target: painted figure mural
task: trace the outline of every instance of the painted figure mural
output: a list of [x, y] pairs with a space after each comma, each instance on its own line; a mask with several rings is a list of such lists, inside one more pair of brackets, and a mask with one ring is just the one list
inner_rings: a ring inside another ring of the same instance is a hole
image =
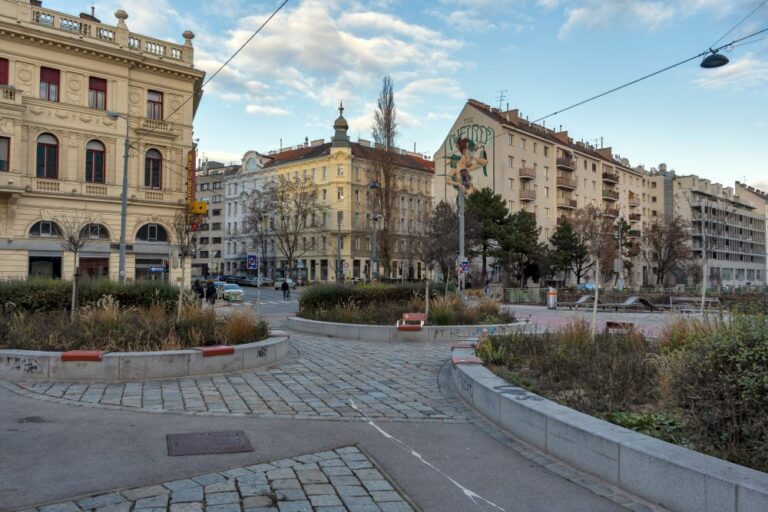
[[[455, 136], [450, 137], [447, 146], [450, 151], [448, 158], [450, 168], [448, 175], [454, 187], [462, 191], [465, 195], [470, 194], [475, 190], [473, 183], [473, 174], [482, 168], [483, 175], [487, 176], [488, 155], [484, 144], [492, 137], [492, 130], [484, 127], [478, 127], [474, 130], [459, 130]], [[479, 137], [467, 137], [476, 133]]]

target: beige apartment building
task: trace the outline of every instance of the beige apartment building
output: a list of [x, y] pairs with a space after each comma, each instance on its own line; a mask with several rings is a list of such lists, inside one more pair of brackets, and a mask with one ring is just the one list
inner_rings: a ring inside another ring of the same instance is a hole
[[[434, 200], [456, 201], [456, 191], [450, 182], [459, 167], [468, 167], [473, 188], [490, 188], [501, 195], [512, 212], [522, 210], [534, 213], [542, 231], [542, 241], [549, 239], [559, 223], [568, 218], [575, 209], [593, 205], [611, 217], [622, 218], [630, 223], [630, 239], [642, 247], [644, 227], [660, 218], [668, 220], [677, 214], [692, 223], [694, 256], [701, 262], [702, 252], [707, 255], [708, 278], [711, 286], [737, 286], [766, 284], [766, 193], [738, 184], [736, 190], [693, 176], [677, 176], [663, 164], [647, 172], [643, 166], [632, 167], [628, 160], [613, 154], [612, 148], [600, 148], [570, 138], [567, 131], [555, 130], [529, 122], [516, 110], [503, 110], [469, 99], [434, 158], [436, 169]], [[633, 287], [656, 284], [653, 271], [639, 253], [633, 259], [633, 270], [626, 283]], [[679, 268], [671, 272], [669, 285], [693, 283], [692, 277]], [[707, 241], [703, 252], [702, 239]]]
[[[533, 213], [542, 229], [542, 240], [548, 240], [559, 224], [572, 215], [575, 209], [593, 205], [612, 217], [623, 217], [631, 226], [630, 237], [639, 243], [647, 200], [642, 193], [645, 183], [645, 173], [640, 168], [632, 168], [627, 160], [615, 158], [611, 148], [597, 148], [587, 143], [572, 140], [567, 131], [557, 131], [526, 121], [517, 109], [503, 111], [471, 99], [465, 105], [443, 143], [434, 156], [436, 171], [434, 202], [445, 200], [453, 203], [456, 199], [456, 191], [450, 183], [452, 174], [458, 171], [456, 163], [473, 162], [470, 176], [474, 189], [490, 188], [503, 197], [510, 211], [524, 210]], [[475, 275], [480, 275], [479, 269], [475, 268]]]
[[[71, 15], [43, 8], [40, 1], [0, 0], [0, 278], [35, 276], [72, 277], [73, 256], [61, 248], [60, 237], [64, 220], [80, 216], [90, 221], [83, 226], [92, 240], [82, 253], [79, 264], [81, 276], [117, 278], [125, 130], [132, 146], [128, 161], [128, 187], [126, 280], [151, 279], [178, 281], [181, 273], [169, 242], [172, 220], [177, 211], [187, 205], [188, 155], [192, 147], [192, 123], [200, 98], [199, 92], [204, 73], [194, 67], [192, 33], [185, 32], [182, 46], [129, 31], [127, 12], [118, 9], [114, 25], [99, 22], [94, 13]], [[107, 110], [120, 114], [116, 120], [107, 116]]]
[[[275, 278], [290, 274], [311, 282], [344, 279], [370, 279], [371, 266], [373, 201], [368, 187], [375, 179], [373, 170], [376, 154], [382, 150], [370, 142], [361, 139], [356, 142], [349, 141], [347, 121], [340, 114], [334, 124], [335, 133], [330, 142], [320, 139], [277, 151], [272, 151], [265, 155], [252, 151], [245, 153], [240, 171], [228, 177], [225, 246], [225, 273], [240, 275], [247, 274], [246, 259], [248, 253], [256, 253], [248, 236], [247, 206], [252, 193], [262, 189], [265, 183], [278, 176], [309, 178], [317, 185], [324, 211], [316, 229], [306, 231], [294, 269], [287, 269], [288, 261], [271, 239], [261, 265], [261, 274]], [[389, 277], [384, 275], [384, 265], [380, 245], [377, 255], [380, 277], [403, 278], [422, 278], [426, 276], [426, 267], [422, 257], [427, 229], [426, 216], [432, 207], [431, 195], [434, 164], [422, 155], [398, 149], [395, 157], [397, 198], [392, 221], [395, 230], [393, 258]]]

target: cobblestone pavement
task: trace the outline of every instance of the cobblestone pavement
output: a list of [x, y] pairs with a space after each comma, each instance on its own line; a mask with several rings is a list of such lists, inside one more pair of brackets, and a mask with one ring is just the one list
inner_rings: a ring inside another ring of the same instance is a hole
[[356, 447], [345, 447], [330, 451], [326, 451], [164, 483], [85, 497], [25, 510], [23, 512], [72, 512], [85, 511], [108, 512], [247, 512], [412, 512], [412, 508], [382, 472], [376, 468], [370, 459]]
[[292, 333], [291, 341], [296, 353], [293, 358], [274, 367], [224, 375], [114, 384], [91, 383], [18, 382], [4, 384], [7, 389], [27, 396], [84, 406], [136, 409], [147, 411], [199, 414], [249, 414], [262, 416], [316, 419], [359, 420], [359, 416], [349, 405], [349, 400], [354, 399], [363, 414], [373, 419], [401, 421], [466, 421], [461, 404], [440, 391], [437, 378], [440, 368], [448, 360], [450, 344], [444, 343], [391, 343], [377, 344], [357, 341], [329, 340]]

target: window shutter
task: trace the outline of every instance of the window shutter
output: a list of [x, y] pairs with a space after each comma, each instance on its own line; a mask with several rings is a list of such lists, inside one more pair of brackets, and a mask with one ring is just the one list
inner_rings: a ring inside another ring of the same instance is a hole
[[59, 81], [60, 71], [56, 69], [47, 68], [43, 67], [41, 70], [41, 81], [44, 82], [53, 83], [58, 85]]
[[0, 58], [0, 85], [9, 85], [9, 63], [8, 59]]
[[101, 78], [89, 77], [89, 89], [97, 91], [107, 92], [107, 81]]
[[37, 149], [36, 174], [37, 177], [45, 177], [45, 159], [46, 153], [45, 146], [41, 144], [38, 144]]

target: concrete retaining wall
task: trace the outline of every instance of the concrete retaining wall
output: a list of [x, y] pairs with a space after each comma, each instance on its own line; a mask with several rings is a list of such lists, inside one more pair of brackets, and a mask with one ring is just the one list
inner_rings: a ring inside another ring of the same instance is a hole
[[354, 324], [336, 323], [311, 320], [295, 317], [288, 317], [288, 329], [319, 335], [365, 341], [453, 341], [469, 337], [478, 336], [485, 327], [492, 334], [501, 335], [519, 331], [528, 327], [525, 323], [480, 326], [476, 325], [462, 326], [426, 326], [420, 331], [416, 332], [398, 331], [395, 326], [389, 326]]
[[197, 350], [180, 350], [176, 351], [108, 353], [104, 354], [101, 361], [62, 361], [60, 352], [52, 352], [0, 349], [0, 379], [19, 380], [134, 381], [152, 379], [171, 378], [246, 370], [268, 365], [281, 360], [288, 355], [289, 336], [273, 332], [273, 336], [259, 342], [234, 346], [234, 354], [204, 357], [202, 352]]
[[[455, 364], [452, 375], [456, 390], [483, 415], [514, 435], [547, 453], [647, 500], [678, 512], [768, 512], [768, 474], [734, 464], [631, 431], [566, 407], [510, 384], [498, 377], [480, 364]], [[471, 349], [454, 349], [454, 356], [474, 355]]]

